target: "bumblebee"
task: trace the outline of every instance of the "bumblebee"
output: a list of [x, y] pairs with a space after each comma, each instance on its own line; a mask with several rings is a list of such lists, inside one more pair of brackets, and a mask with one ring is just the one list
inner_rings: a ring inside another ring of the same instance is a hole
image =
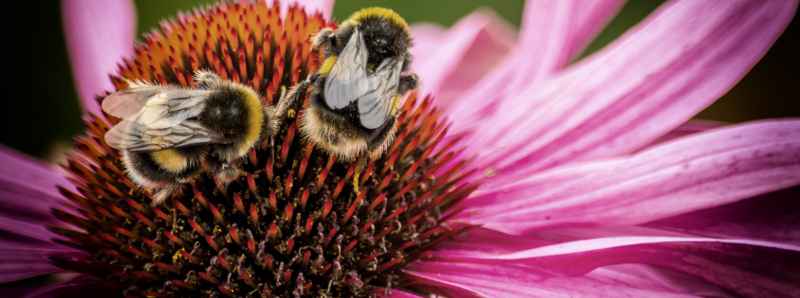
[[343, 161], [363, 160], [367, 157], [376, 160], [385, 152], [394, 138], [397, 109], [401, 97], [407, 92], [417, 87], [417, 75], [408, 72], [411, 61], [409, 50], [411, 43], [409, 26], [404, 19], [392, 10], [383, 8], [366, 8], [356, 12], [336, 29], [324, 28], [312, 38], [313, 47], [322, 52], [325, 59], [318, 72], [296, 86], [282, 98], [278, 106], [278, 114], [283, 114], [300, 99], [307, 89], [311, 89], [310, 105], [305, 109], [301, 121], [301, 130], [307, 139]]
[[123, 119], [105, 134], [105, 143], [122, 152], [122, 160], [131, 179], [144, 188], [155, 192], [153, 205], [161, 204], [181, 183], [189, 182], [204, 170], [214, 173], [217, 179], [226, 183], [238, 173], [238, 161], [265, 136], [274, 131], [274, 111], [269, 107], [264, 107], [259, 96], [252, 88], [222, 79], [209, 71], [200, 71], [195, 74], [194, 80], [198, 88], [192, 89], [168, 85], [157, 85], [141, 82], [130, 82], [127, 89], [109, 95], [102, 102], [102, 110], [112, 116]]

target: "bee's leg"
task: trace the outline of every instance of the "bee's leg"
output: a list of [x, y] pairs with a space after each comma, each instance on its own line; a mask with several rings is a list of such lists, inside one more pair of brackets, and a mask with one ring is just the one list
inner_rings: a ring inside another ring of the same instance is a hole
[[318, 49], [323, 49], [326, 51], [325, 56], [329, 55], [328, 51], [329, 52], [333, 45], [335, 38], [335, 31], [331, 28], [324, 28], [317, 33], [317, 34], [313, 36], [311, 40], [313, 48]]
[[162, 203], [174, 193], [177, 188], [178, 187], [174, 184], [166, 184], [168, 185], [162, 187], [156, 191], [152, 198], [151, 206], [157, 206], [161, 204]]
[[277, 116], [277, 108], [274, 106], [266, 106], [263, 108], [263, 112], [265, 120], [263, 126], [264, 127], [263, 131], [267, 137], [271, 138], [276, 132], [280, 125], [280, 120]]
[[308, 88], [317, 77], [313, 75], [299, 83], [293, 87], [289, 89], [289, 91], [282, 96], [277, 105], [275, 113], [276, 117], [282, 119], [285, 117], [291, 118], [295, 116], [294, 115], [291, 108], [298, 104], [298, 102], [306, 92]]
[[172, 230], [170, 231], [174, 232], [177, 231], [178, 222], [177, 221], [177, 217], [176, 210], [178, 209], [172, 208]]
[[215, 175], [215, 179], [218, 184], [222, 184], [223, 186], [227, 186], [227, 184], [239, 177], [241, 173], [238, 163], [237, 164], [229, 163], [222, 163]]
[[204, 167], [209, 174], [213, 179], [217, 187], [220, 191], [224, 191], [227, 187], [228, 183], [229, 183], [240, 176], [241, 172], [238, 165], [237, 160], [230, 162], [225, 161], [222, 157], [212, 153], [207, 156], [203, 162]]
[[287, 89], [285, 85], [281, 85], [281, 93], [279, 99], [279, 101], [284, 98], [285, 98], [285, 97], [287, 93]]
[[219, 86], [222, 79], [216, 74], [209, 70], [197, 70], [194, 74], [194, 80], [200, 88], [204, 88], [208, 89], [215, 88]]
[[359, 194], [359, 190], [360, 178], [361, 174], [366, 167], [367, 163], [367, 159], [366, 157], [362, 157], [360, 158], [359, 158], [355, 167], [353, 178], [353, 188], [354, 192], [358, 195]]
[[402, 95], [409, 91], [417, 88], [418, 84], [418, 77], [416, 74], [412, 73], [413, 74], [403, 74], [400, 76], [398, 88], [398, 93]]

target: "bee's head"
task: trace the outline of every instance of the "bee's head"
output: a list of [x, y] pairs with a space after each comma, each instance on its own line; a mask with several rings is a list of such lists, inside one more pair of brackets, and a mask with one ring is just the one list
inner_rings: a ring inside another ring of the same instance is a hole
[[[368, 52], [368, 65], [372, 68], [377, 67], [384, 59], [391, 58], [398, 58], [409, 59], [410, 55], [408, 53], [411, 43], [408, 25], [405, 20], [395, 12], [388, 9], [375, 7], [360, 10], [353, 14], [342, 26], [337, 32], [336, 40], [340, 50], [344, 47], [346, 43], [350, 38], [354, 31], [353, 29], [357, 26], [364, 39]], [[405, 65], [411, 64], [406, 61]]]

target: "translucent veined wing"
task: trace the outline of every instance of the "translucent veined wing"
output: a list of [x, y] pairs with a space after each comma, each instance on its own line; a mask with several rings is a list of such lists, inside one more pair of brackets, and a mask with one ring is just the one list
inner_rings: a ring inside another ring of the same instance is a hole
[[194, 145], [214, 143], [221, 138], [211, 131], [210, 131], [198, 122], [188, 120], [167, 128], [158, 129], [154, 128], [149, 128], [134, 121], [128, 120], [124, 120], [115, 126], [105, 134], [105, 139], [108, 144], [113, 147], [121, 150], [136, 151], [152, 151]]
[[[214, 91], [206, 90], [197, 90], [158, 86], [148, 86], [126, 90], [113, 94], [104, 100], [103, 109], [110, 114], [124, 119], [105, 134], [105, 140], [111, 147], [132, 151], [151, 151], [198, 144], [213, 143], [221, 139], [217, 134], [209, 130], [193, 118], [201, 114], [205, 106], [205, 100]], [[132, 107], [138, 108], [134, 113]], [[110, 104], [104, 104], [110, 99]]]
[[362, 36], [357, 28], [355, 28], [349, 40], [337, 58], [336, 62], [328, 75], [325, 83], [324, 98], [327, 105], [334, 110], [343, 109], [371, 90], [367, 78], [366, 66], [367, 68], [368, 51]]
[[397, 90], [403, 62], [392, 58], [388, 58], [383, 61], [374, 74], [368, 77], [369, 87], [369, 92], [358, 98], [358, 103], [359, 118], [361, 125], [368, 129], [373, 129], [378, 128], [384, 124], [390, 115], [392, 98], [397, 95]]
[[[189, 89], [184, 89], [172, 86], [167, 86], [153, 85], [141, 83], [131, 83], [131, 88], [119, 91], [111, 94], [103, 99], [101, 106], [103, 111], [115, 117], [123, 119], [130, 119], [134, 117], [148, 105], [152, 106], [159, 105], [178, 105], [177, 109], [193, 106], [198, 104], [210, 91], [202, 89], [195, 90]], [[169, 101], [175, 99], [180, 101]]]
[[102, 110], [111, 115], [118, 118], [125, 119], [132, 117], [155, 95], [162, 92], [171, 87], [155, 85], [137, 81], [128, 82], [129, 88], [111, 94], [105, 97], [101, 104]]

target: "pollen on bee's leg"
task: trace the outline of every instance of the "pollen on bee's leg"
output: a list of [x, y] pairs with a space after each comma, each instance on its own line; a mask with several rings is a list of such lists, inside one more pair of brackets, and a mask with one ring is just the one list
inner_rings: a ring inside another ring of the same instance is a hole
[[[459, 232], [462, 228], [443, 225], [453, 206], [473, 191], [475, 186], [462, 181], [472, 172], [469, 162], [458, 158], [457, 138], [445, 138], [447, 125], [428, 98], [419, 102], [414, 94], [397, 107], [396, 136], [382, 155], [350, 160], [334, 156], [303, 138], [303, 104], [308, 104], [309, 92], [299, 92], [294, 103], [275, 115], [282, 118], [272, 133], [244, 156], [234, 172], [203, 170], [197, 178], [179, 185], [166, 199], [153, 195], [162, 204], [151, 204], [151, 196], [126, 174], [118, 151], [103, 143], [103, 135], [120, 119], [89, 117], [86, 135], [78, 138], [76, 149], [65, 167], [76, 190], [59, 189], [61, 193], [79, 212], [54, 211], [55, 218], [75, 229], [56, 226], [49, 228], [64, 238], [57, 241], [83, 251], [86, 257], [54, 256], [56, 266], [96, 277], [127, 296], [264, 296], [347, 297], [372, 295], [377, 288], [410, 287], [413, 283], [402, 274], [404, 266], [420, 257], [436, 243]], [[225, 2], [166, 21], [159, 31], [149, 34], [112, 80], [117, 88], [126, 88], [125, 79], [188, 86], [197, 70], [209, 70], [223, 79], [250, 85], [262, 98], [262, 104], [279, 105], [280, 95], [293, 96], [293, 87], [285, 94], [282, 86], [294, 86], [320, 68], [321, 53], [313, 50], [308, 38], [324, 28], [337, 26], [322, 19], [321, 14], [307, 15], [298, 7], [290, 8], [285, 20], [280, 18], [280, 10], [264, 1]]]
[[[362, 174], [367, 166], [367, 162], [368, 162], [366, 157], [360, 157], [353, 165], [353, 173], [354, 171], [352, 182], [353, 190], [355, 194], [359, 194], [359, 186], [362, 182]], [[369, 169], [365, 178], [371, 175], [371, 170], [374, 165], [370, 164]]]

